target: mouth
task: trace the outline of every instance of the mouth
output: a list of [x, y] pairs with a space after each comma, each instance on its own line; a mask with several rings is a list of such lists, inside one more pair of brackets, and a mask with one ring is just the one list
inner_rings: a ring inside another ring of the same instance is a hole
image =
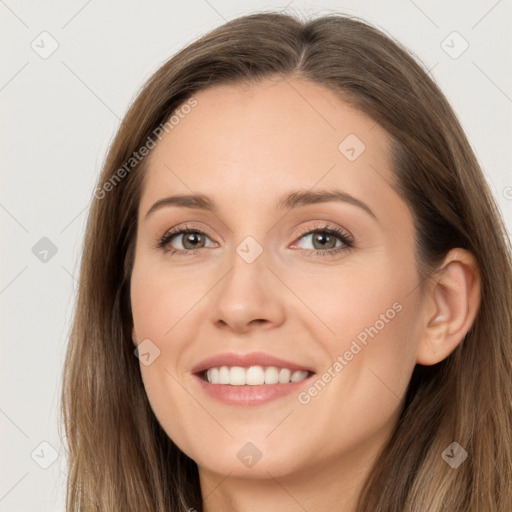
[[245, 386], [256, 386], [294, 383], [303, 381], [312, 376], [314, 372], [306, 370], [295, 370], [283, 367], [271, 366], [262, 366], [258, 365], [248, 367], [223, 365], [218, 367], [211, 367], [196, 374], [205, 382], [216, 385]]
[[298, 393], [301, 389], [311, 384], [311, 380], [316, 373], [312, 368], [263, 353], [238, 354], [234, 353], [225, 353], [206, 359], [192, 369], [195, 382], [205, 396], [223, 404], [233, 406], [250, 406], [261, 405], [287, 396], [291, 397]]

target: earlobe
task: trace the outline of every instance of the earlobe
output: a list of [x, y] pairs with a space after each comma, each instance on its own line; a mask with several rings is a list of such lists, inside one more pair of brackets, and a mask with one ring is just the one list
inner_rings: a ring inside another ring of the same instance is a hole
[[433, 365], [448, 357], [460, 344], [471, 327], [479, 310], [481, 295], [481, 282], [478, 264], [471, 253], [458, 247], [449, 252], [433, 279], [433, 283], [425, 299], [423, 321], [417, 352], [417, 363], [424, 365]]

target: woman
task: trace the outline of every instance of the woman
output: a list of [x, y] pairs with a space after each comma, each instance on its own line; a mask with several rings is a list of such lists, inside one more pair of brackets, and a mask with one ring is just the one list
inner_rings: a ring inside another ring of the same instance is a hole
[[106, 159], [88, 221], [76, 312], [65, 366], [63, 408], [69, 452], [68, 510], [141, 511], [232, 510], [448, 511], [497, 512], [512, 508], [512, 269], [509, 239], [476, 158], [448, 102], [429, 76], [400, 45], [363, 21], [335, 14], [303, 22], [285, 14], [260, 13], [233, 20], [183, 49], [152, 76], [126, 115]]

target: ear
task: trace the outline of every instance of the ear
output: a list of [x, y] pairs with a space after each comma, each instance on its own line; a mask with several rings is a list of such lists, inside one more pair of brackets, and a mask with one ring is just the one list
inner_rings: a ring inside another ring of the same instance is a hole
[[137, 341], [137, 337], [135, 329], [135, 328], [133, 325], [132, 332], [132, 340], [135, 347], [139, 346], [138, 345]]
[[424, 312], [416, 357], [417, 363], [423, 365], [433, 365], [445, 359], [460, 344], [471, 327], [479, 309], [481, 297], [481, 279], [478, 263], [470, 252], [460, 248], [450, 250], [433, 277], [424, 301]]

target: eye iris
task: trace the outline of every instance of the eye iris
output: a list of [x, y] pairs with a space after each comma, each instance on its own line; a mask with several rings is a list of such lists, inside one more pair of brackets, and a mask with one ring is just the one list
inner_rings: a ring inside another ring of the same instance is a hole
[[[326, 249], [325, 248], [331, 249], [329, 248], [335, 248], [336, 242], [336, 237], [333, 236], [329, 234], [321, 233], [313, 233], [312, 237], [313, 243], [313, 245], [315, 245], [315, 241], [319, 241], [321, 245], [320, 248]], [[327, 244], [326, 242], [327, 239]], [[331, 242], [330, 244], [328, 243]]]
[[[187, 249], [194, 249], [202, 246], [201, 244], [194, 243], [194, 239], [196, 243], [202, 236], [200, 233], [197, 233], [191, 232], [189, 233], [181, 235], [183, 236], [183, 246]], [[189, 243], [193, 243], [191, 247], [187, 247], [188, 242]], [[203, 244], [204, 246], [204, 238], [203, 240]]]

